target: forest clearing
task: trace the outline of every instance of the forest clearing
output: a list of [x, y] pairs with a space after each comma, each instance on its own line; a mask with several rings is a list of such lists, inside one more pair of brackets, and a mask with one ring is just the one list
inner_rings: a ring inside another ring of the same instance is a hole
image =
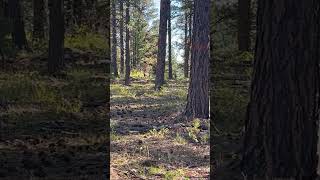
[[111, 86], [111, 167], [111, 177], [119, 177], [119, 179], [134, 179], [136, 178], [147, 179], [209, 179], [209, 120], [196, 119], [187, 123], [183, 114], [183, 110], [186, 106], [187, 82], [169, 81], [161, 92], [155, 92], [153, 83], [147, 80], [137, 80], [132, 82], [131, 86], [127, 87], [118, 82], [113, 82]]

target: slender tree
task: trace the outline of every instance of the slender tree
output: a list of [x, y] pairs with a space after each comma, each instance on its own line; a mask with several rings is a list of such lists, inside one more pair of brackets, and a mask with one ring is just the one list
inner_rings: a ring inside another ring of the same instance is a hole
[[49, 46], [48, 69], [49, 73], [55, 73], [59, 71], [63, 66], [64, 62], [64, 50], [63, 52], [64, 46], [64, 19], [63, 4], [63, 0], [49, 0], [49, 12], [50, 24], [49, 45]]
[[10, 0], [9, 2], [8, 0], [9, 15], [10, 19], [13, 24], [12, 38], [13, 40], [14, 45], [19, 49], [28, 49], [28, 45], [25, 30], [25, 26], [22, 13], [21, 4], [20, 0]]
[[161, 0], [160, 9], [160, 20], [159, 29], [158, 48], [157, 62], [156, 69], [155, 89], [159, 91], [162, 85], [163, 85], [165, 81], [164, 78], [165, 68], [166, 48], [167, 25], [168, 13], [168, 8], [170, 1], [168, 0]]
[[168, 11], [168, 18], [167, 16], [168, 20], [168, 77], [169, 79], [173, 79], [172, 70], [172, 50], [171, 33], [171, 4], [170, 0], [169, 0]]
[[120, 39], [120, 73], [123, 74], [124, 72], [124, 34], [123, 36], [124, 28], [123, 7], [123, 0], [119, 0], [120, 4], [120, 23], [119, 27]]
[[116, 4], [115, 0], [112, 0], [112, 31], [112, 66], [113, 72], [115, 77], [118, 77], [117, 59], [117, 45], [116, 28]]
[[45, 14], [45, 7], [44, 0], [33, 0], [33, 40], [44, 40], [45, 38], [45, 29], [44, 31], [45, 19], [46, 15]]
[[243, 162], [243, 170], [248, 179], [252, 179], [260, 176], [267, 179], [293, 179], [297, 180], [308, 179], [312, 180], [316, 179], [317, 163], [318, 159], [317, 154], [317, 140], [319, 113], [319, 29], [320, 1], [310, 0], [303, 1], [297, 0], [258, 0], [257, 25], [257, 30], [254, 69], [251, 91], [251, 95], [247, 113], [244, 147]]
[[251, 24], [250, 17], [250, 7], [251, 1], [249, 0], [238, 0], [238, 47], [239, 51], [249, 51], [250, 47], [250, 28]]
[[210, 0], [203, 0], [199, 1], [194, 1], [194, 9], [192, 45], [190, 80], [188, 94], [188, 98], [186, 109], [186, 114], [188, 117], [205, 118], [209, 118], [209, 99], [208, 80], [209, 76], [208, 72], [209, 60], [209, 44], [210, 24], [209, 20], [210, 4]]
[[130, 33], [129, 29], [130, 15], [130, 9], [129, 11], [130, 6], [130, 2], [128, 1], [127, 0], [126, 7], [126, 58], [125, 63], [126, 67], [125, 72], [125, 85], [130, 85], [130, 69], [131, 71], [130, 62]]

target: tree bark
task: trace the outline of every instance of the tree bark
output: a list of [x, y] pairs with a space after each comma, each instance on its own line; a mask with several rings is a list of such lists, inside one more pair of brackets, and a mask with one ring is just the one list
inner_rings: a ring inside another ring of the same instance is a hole
[[255, 54], [254, 70], [251, 91], [251, 95], [247, 113], [243, 158], [242, 162], [244, 172], [250, 177], [257, 175], [264, 177], [275, 178], [315, 179], [318, 158], [316, 153], [317, 149], [317, 141], [319, 102], [319, 14], [320, 2], [311, 0], [302, 1], [294, 0], [267, 0], [269, 1], [258, 0], [257, 27], [257, 36]]
[[123, 0], [119, 0], [120, 2], [120, 23], [119, 27], [120, 35], [120, 73], [123, 74], [124, 74], [124, 38], [123, 34], [124, 28], [123, 11]]
[[169, 1], [168, 4], [169, 2], [168, 9], [168, 79], [173, 79], [172, 68], [172, 54], [171, 49], [172, 51], [171, 33], [171, 4], [170, 0], [167, 1]]
[[9, 2], [8, 0], [9, 14], [10, 20], [11, 20], [13, 24], [13, 28], [12, 37], [14, 45], [19, 49], [28, 49], [28, 45], [26, 37], [24, 22], [22, 13], [20, 0], [10, 0]]
[[64, 50], [64, 19], [63, 4], [63, 0], [49, 0], [49, 12], [50, 24], [49, 45], [49, 46], [48, 69], [49, 73], [53, 74], [61, 70], [64, 64], [64, 53], [63, 48]]
[[45, 22], [45, 16], [46, 18], [45, 11], [44, 0], [33, 0], [33, 40], [35, 41], [40, 40], [44, 40], [45, 38], [44, 28]]
[[185, 30], [185, 37], [184, 35], [185, 41], [185, 47], [184, 47], [185, 49], [184, 54], [185, 52], [184, 59], [184, 77], [187, 78], [189, 77], [189, 58], [190, 48], [188, 32], [188, 14], [186, 10], [185, 15], [185, 27], [184, 32]]
[[168, 12], [167, 14], [169, 3], [169, 1], [167, 0], [161, 0], [160, 9], [160, 20], [159, 29], [158, 48], [157, 62], [156, 69], [155, 89], [159, 91], [162, 85], [163, 85], [165, 81], [164, 78], [165, 68], [166, 48], [167, 25], [168, 14]]
[[117, 59], [117, 41], [116, 32], [117, 34], [116, 29], [116, 7], [115, 0], [112, 0], [112, 66], [113, 72], [115, 77], [118, 77]]
[[130, 62], [130, 33], [129, 28], [130, 16], [129, 12], [130, 4], [128, 1], [126, 4], [127, 8], [126, 6], [126, 58], [125, 63], [126, 67], [125, 72], [125, 85], [130, 85], [130, 69], [131, 71]]
[[238, 47], [239, 51], [249, 51], [250, 49], [250, 29], [251, 25], [250, 14], [250, 0], [238, 0]]
[[188, 93], [188, 98], [186, 110], [186, 116], [196, 118], [209, 118], [209, 97], [208, 80], [209, 76], [208, 72], [209, 60], [209, 46], [210, 24], [209, 20], [210, 4], [210, 0], [202, 0], [200, 1], [194, 1], [194, 16], [193, 23], [192, 50], [190, 78], [189, 88]]

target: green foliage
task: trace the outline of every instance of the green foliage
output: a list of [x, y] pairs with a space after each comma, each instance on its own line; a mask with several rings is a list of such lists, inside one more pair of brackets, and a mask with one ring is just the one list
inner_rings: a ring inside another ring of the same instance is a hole
[[145, 77], [144, 76], [144, 72], [136, 69], [134, 69], [130, 72], [130, 76], [135, 79], [144, 79]]
[[65, 40], [65, 47], [73, 49], [77, 49], [87, 51], [92, 51], [99, 54], [100, 55], [104, 55], [107, 50], [108, 48], [109, 50], [109, 45], [107, 44], [106, 39], [103, 35], [97, 33], [91, 32], [86, 28], [84, 27], [79, 27], [74, 34], [70, 35], [66, 35]]
[[243, 94], [238, 91], [240, 90], [235, 90], [228, 88], [220, 88], [215, 90], [215, 100], [216, 98], [215, 105], [213, 106], [213, 110], [215, 115], [216, 124], [223, 124], [227, 129], [228, 130], [233, 130], [242, 124], [243, 121], [245, 117], [247, 102], [248, 104], [248, 95]]
[[168, 134], [169, 133], [169, 129], [167, 128], [161, 128], [159, 131], [155, 129], [153, 129], [148, 132], [148, 136], [152, 137], [156, 137], [161, 139], [165, 138]]
[[199, 138], [198, 136], [200, 131], [200, 127], [201, 123], [199, 119], [194, 119], [192, 123], [192, 127], [188, 127], [187, 129], [189, 138], [191, 138], [193, 141], [198, 142], [199, 142], [198, 138]]

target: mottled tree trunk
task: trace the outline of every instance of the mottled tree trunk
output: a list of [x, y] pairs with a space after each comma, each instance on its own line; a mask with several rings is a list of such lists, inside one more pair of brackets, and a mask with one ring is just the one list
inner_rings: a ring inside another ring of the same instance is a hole
[[113, 72], [115, 77], [118, 77], [117, 58], [117, 45], [116, 28], [116, 7], [115, 0], [112, 0], [112, 66]]
[[64, 19], [63, 0], [49, 0], [49, 10], [50, 24], [49, 45], [48, 69], [48, 72], [52, 74], [58, 72], [62, 69], [62, 68], [64, 64], [64, 50], [63, 52], [64, 46]]
[[131, 71], [130, 62], [130, 33], [129, 28], [130, 16], [129, 12], [130, 4], [128, 1], [126, 4], [127, 8], [126, 6], [126, 52], [125, 67], [126, 65], [125, 74], [125, 85], [130, 85], [130, 69]]
[[200, 1], [194, 1], [194, 10], [193, 29], [191, 57], [191, 63], [190, 80], [188, 94], [188, 98], [186, 110], [186, 114], [188, 117], [203, 118], [209, 118], [209, 97], [208, 80], [209, 76], [208, 72], [209, 60], [209, 39], [210, 31], [209, 24], [210, 0], [202, 0]]
[[45, 16], [46, 18], [45, 9], [44, 0], [33, 0], [33, 40], [35, 41], [40, 40], [44, 40], [45, 38], [44, 28], [45, 22]]
[[184, 59], [184, 77], [187, 78], [189, 77], [189, 58], [190, 48], [188, 32], [188, 14], [189, 13], [185, 12], [185, 27], [184, 31], [185, 35], [184, 38], [185, 42]]
[[123, 0], [119, 0], [120, 2], [120, 23], [119, 27], [120, 35], [120, 73], [123, 74], [124, 74], [124, 34], [123, 36], [124, 28], [123, 7]]
[[168, 9], [168, 79], [173, 79], [172, 68], [172, 54], [171, 49], [172, 51], [171, 33], [171, 4], [170, 0], [167, 1], [169, 1], [168, 4], [169, 2]]
[[161, 0], [160, 9], [160, 20], [159, 29], [158, 48], [157, 62], [156, 69], [155, 88], [156, 90], [160, 90], [161, 86], [163, 85], [165, 81], [164, 78], [165, 68], [166, 48], [167, 25], [168, 14], [167, 10], [168, 12], [169, 1], [167, 0]]
[[13, 24], [13, 28], [12, 37], [14, 45], [19, 49], [28, 49], [28, 45], [26, 37], [24, 22], [22, 13], [20, 0], [10, 0], [9, 2], [8, 0], [9, 14], [10, 20], [11, 20]]
[[304, 1], [296, 0], [258, 0], [257, 27], [257, 36], [255, 54], [254, 70], [251, 91], [251, 95], [247, 113], [243, 160], [243, 171], [250, 177], [257, 175], [272, 178], [291, 178], [299, 180], [306, 179], [311, 180], [315, 179], [318, 158], [316, 153], [317, 149], [317, 137], [319, 113], [319, 17], [320, 1], [308, 0]]
[[250, 28], [251, 24], [250, 17], [250, 0], [238, 0], [238, 47], [239, 51], [249, 51], [250, 49]]

